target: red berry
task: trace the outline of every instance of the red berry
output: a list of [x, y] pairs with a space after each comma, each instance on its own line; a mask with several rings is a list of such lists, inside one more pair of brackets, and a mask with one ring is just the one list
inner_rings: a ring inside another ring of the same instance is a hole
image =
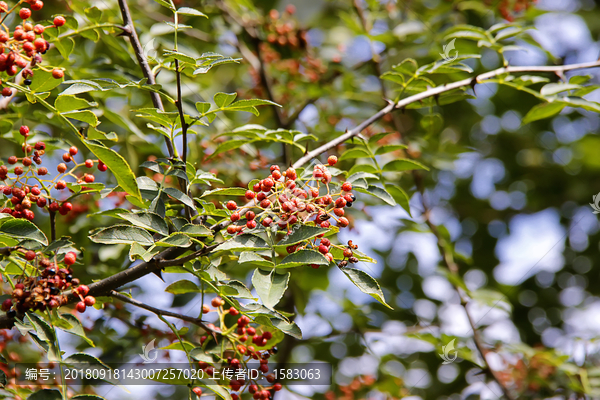
[[2, 96], [7, 97], [13, 96], [12, 95], [13, 93], [11, 88], [7, 87], [4, 87], [2, 90]]
[[27, 8], [21, 8], [19, 12], [19, 17], [24, 20], [30, 18], [31, 14], [31, 10]]
[[274, 170], [272, 174], [272, 178], [277, 181], [282, 177], [282, 175], [280, 171], [278, 170]]
[[77, 154], [78, 152], [78, 148], [74, 146], [72, 146], [71, 148], [70, 146], [69, 152], [71, 156], [73, 156]]
[[342, 191], [349, 192], [352, 190], [352, 186], [351, 183], [347, 182], [345, 182], [342, 186]]
[[347, 227], [349, 224], [349, 222], [347, 218], [345, 217], [341, 217], [338, 222], [338, 226], [343, 227]]
[[264, 333], [263, 331], [262, 337], [268, 340], [270, 340], [272, 337], [272, 333], [269, 331], [265, 331]]
[[84, 299], [85, 305], [89, 307], [89, 306], [93, 306], [96, 302], [96, 301], [95, 297], [91, 296], [86, 296]]
[[273, 386], [273, 390], [275, 391], [279, 391], [283, 388], [282, 387], [281, 383], [275, 383]]
[[[64, 77], [64, 71], [60, 69], [56, 68], [52, 70], [52, 75], [54, 79], [60, 79]], [[72, 155], [74, 155], [77, 153], [75, 152], [76, 153]], [[73, 146], [72, 148], [74, 148]]]
[[62, 173], [66, 172], [67, 168], [67, 165], [64, 163], [59, 163], [57, 167], [57, 171], [62, 174]]
[[38, 172], [37, 170], [38, 175], [42, 176], [47, 174], [48, 172], [47, 168], [45, 167], [42, 167], [38, 168]]
[[8, 159], [8, 163], [12, 165], [17, 163], [18, 160], [16, 156], [10, 156]]
[[267, 217], [263, 219], [261, 223], [264, 227], [270, 227], [273, 222], [271, 218], [269, 217]]
[[86, 304], [82, 301], [79, 301], [76, 306], [76, 310], [81, 313], [85, 312], [86, 308]]
[[76, 261], [76, 254], [73, 252], [69, 252], [65, 255], [64, 260], [65, 264], [69, 266], [74, 264]]
[[339, 197], [335, 202], [335, 207], [338, 208], [342, 208], [346, 206], [347, 202], [343, 197]]
[[92, 168], [94, 164], [93, 160], [89, 159], [85, 161], [85, 166], [88, 168]]
[[260, 202], [260, 206], [263, 208], [268, 208], [271, 204], [271, 203], [269, 199], [265, 199]]
[[256, 228], [257, 224], [255, 220], [249, 220], [251, 221], [247, 221], [246, 225], [248, 229], [252, 229]]
[[31, 4], [31, 9], [35, 11], [38, 11], [42, 9], [44, 5], [44, 4], [41, 0], [37, 0], [32, 3]]
[[336, 164], [338, 160], [336, 156], [332, 155], [333, 156], [329, 156], [327, 161], [329, 165], [332, 166]]
[[30, 166], [31, 166], [32, 162], [31, 158], [27, 157], [24, 157], [22, 161], [23, 165], [27, 167]]
[[76, 290], [77, 293], [85, 297], [89, 292], [89, 287], [86, 285], [80, 285]]
[[334, 208], [334, 210], [333, 210], [335, 215], [339, 217], [343, 216], [345, 213], [344, 209], [340, 208]]
[[106, 165], [101, 161], [99, 161], [98, 166], [98, 170], [102, 172], [104, 172], [108, 169]]
[[66, 188], [66, 182], [62, 180], [59, 180], [56, 184], [55, 186], [57, 190], [62, 190]]
[[199, 387], [194, 387], [192, 390], [195, 395], [197, 396], [201, 396], [202, 394], [202, 389]]
[[297, 175], [295, 169], [294, 169], [290, 167], [287, 171], [286, 169], [286, 176], [288, 179], [293, 181], [297, 179]]
[[229, 225], [227, 228], [227, 233], [231, 235], [237, 233], [237, 227], [233, 225]]
[[34, 251], [30, 250], [25, 253], [25, 258], [29, 261], [35, 260], [36, 254]]
[[37, 206], [41, 208], [45, 207], [47, 202], [46, 198], [40, 197], [39, 199], [38, 197], [37, 203], [36, 201]]
[[14, 168], [14, 174], [17, 175], [21, 175], [23, 172], [23, 168], [19, 166], [18, 166]]
[[70, 162], [72, 159], [71, 155], [68, 153], [64, 153], [62, 157], [62, 159], [66, 162]]
[[239, 220], [240, 218], [240, 214], [237, 212], [235, 212], [230, 216], [230, 220], [233, 222], [235, 222]]
[[270, 168], [270, 172], [272, 173], [276, 170], [280, 170], [280, 167], [277, 165], [271, 165]]
[[35, 186], [31, 188], [31, 193], [35, 196], [39, 196], [41, 193], [41, 191], [39, 187]]
[[21, 126], [19, 131], [21, 135], [27, 137], [30, 131], [29, 127], [27, 126]]
[[12, 306], [12, 299], [7, 299], [3, 301], [1, 309], [3, 310], [1, 311], [9, 311]]
[[323, 254], [327, 254], [328, 252], [328, 247], [322, 244], [318, 247], [318, 251]]
[[327, 246], [328, 248], [331, 244], [330, 240], [326, 238], [323, 238], [320, 243], [321, 244]]
[[85, 174], [84, 177], [85, 182], [88, 183], [92, 183], [96, 180], [95, 179], [94, 175], [90, 174]]
[[236, 202], [232, 200], [231, 200], [226, 203], [226, 205], [227, 209], [232, 210], [232, 211], [237, 209], [237, 207], [238, 207]]
[[66, 202], [62, 204], [59, 210], [59, 211], [61, 215], [65, 215], [69, 213], [72, 209], [73, 207], [71, 203], [67, 202]]
[[54, 18], [53, 22], [56, 27], [60, 27], [64, 25], [65, 25], [66, 21], [65, 18], [61, 16], [58, 16]]
[[261, 191], [261, 187], [260, 183], [257, 183], [253, 185], [253, 191], [257, 193]]
[[49, 210], [52, 212], [57, 212], [60, 208], [59, 204], [55, 202], [53, 202], [49, 204]]
[[254, 220], [255, 216], [255, 213], [252, 211], [248, 211], [245, 215], [246, 219], [250, 221], [250, 220]]
[[224, 302], [220, 297], [216, 297], [212, 299], [211, 304], [214, 307], [218, 307], [224, 304]]
[[232, 307], [230, 307], [229, 312], [230, 315], [235, 316], [239, 314], [239, 312], [236, 308]]
[[248, 200], [250, 200], [254, 199], [255, 195], [256, 194], [252, 191], [248, 190], [245, 194], [245, 198]]

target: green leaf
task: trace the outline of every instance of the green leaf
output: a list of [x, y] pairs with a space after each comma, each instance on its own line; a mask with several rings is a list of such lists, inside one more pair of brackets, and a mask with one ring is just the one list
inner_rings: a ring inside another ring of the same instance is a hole
[[271, 261], [267, 260], [262, 257], [254, 252], [250, 251], [246, 251], [241, 253], [237, 263], [243, 264], [244, 263], [249, 263], [257, 267], [261, 266], [264, 267], [270, 267], [272, 268], [276, 265]]
[[80, 395], [76, 395], [71, 398], [73, 400], [106, 400], [105, 398], [98, 395], [92, 394], [78, 394]]
[[220, 244], [214, 251], [236, 251], [259, 250], [264, 250], [269, 248], [269, 247], [265, 240], [257, 236], [250, 234], [242, 234]]
[[378, 176], [374, 174], [366, 172], [358, 172], [349, 176], [346, 180], [348, 182], [352, 183], [357, 180], [360, 179], [375, 179], [379, 180]]
[[56, 79], [52, 76], [52, 72], [39, 69], [34, 70], [34, 75], [32, 79], [32, 83], [29, 87], [30, 90], [35, 93], [47, 92], [50, 91], [58, 86], [63, 82], [64, 78]]
[[215, 103], [219, 108], [223, 108], [227, 106], [233, 102], [237, 96], [237, 93], [225, 93], [219, 92], [214, 95], [213, 99]]
[[313, 238], [321, 234], [328, 233], [329, 229], [314, 226], [306, 225], [299, 225], [297, 228], [293, 229], [292, 233], [284, 237], [281, 241], [276, 244], [279, 246], [287, 246], [302, 242], [309, 239]]
[[196, 207], [193, 201], [190, 197], [179, 190], [174, 188], [163, 188], [163, 191], [168, 195], [178, 200], [184, 204], [192, 208]]
[[88, 124], [95, 127], [100, 123], [96, 115], [92, 111], [88, 110], [82, 110], [80, 111], [73, 111], [61, 113], [64, 117], [77, 120]]
[[86, 100], [76, 97], [73, 95], [61, 95], [57, 97], [55, 103], [55, 107], [59, 112], [63, 113], [76, 110], [80, 110], [86, 108], [92, 107], [97, 105], [95, 103], [91, 103]]
[[286, 257], [275, 267], [280, 268], [290, 268], [309, 265], [311, 264], [322, 265], [328, 265], [329, 261], [320, 253], [317, 251], [305, 249], [294, 252]]
[[173, 11], [177, 11], [176, 10], [173, 5], [169, 2], [164, 0], [154, 0], [154, 1], [163, 6], [168, 8]]
[[62, 400], [62, 396], [60, 392], [60, 391], [53, 389], [42, 389], [33, 393], [27, 397], [27, 400]]
[[95, 155], [108, 167], [115, 177], [120, 187], [129, 194], [142, 202], [142, 198], [137, 183], [136, 178], [127, 161], [119, 154], [115, 151], [105, 146], [100, 142], [84, 139], [83, 142], [90, 151]]
[[391, 309], [394, 309], [387, 304], [384, 297], [380, 287], [376, 280], [369, 275], [365, 272], [359, 269], [346, 267], [342, 269], [342, 270], [348, 277], [362, 292], [370, 295], [380, 302], [382, 304]]
[[189, 247], [192, 243], [190, 237], [182, 233], [177, 232], [172, 234], [166, 238], [160, 240], [155, 243], [156, 246], [171, 247]]
[[198, 361], [200, 361], [213, 364], [214, 360], [213, 357], [205, 352], [201, 347], [196, 347], [190, 351], [190, 356], [194, 359]]
[[303, 339], [302, 338], [302, 333], [298, 326], [293, 322], [287, 322], [283, 320], [276, 318], [271, 318], [270, 320], [273, 326], [284, 333], [293, 337], [299, 340]]
[[80, 337], [88, 343], [91, 347], [95, 347], [94, 342], [88, 338], [81, 323], [77, 317], [71, 314], [65, 313], [60, 315], [60, 317], [70, 323], [72, 327], [67, 329], [61, 328], [63, 330], [70, 333]]
[[36, 225], [29, 221], [24, 219], [11, 219], [5, 218], [5, 222], [1, 221], [0, 232], [14, 238], [25, 240], [34, 240], [46, 246], [48, 245], [48, 240], [44, 234]]
[[155, 232], [159, 233], [164, 236], [166, 236], [169, 234], [169, 230], [166, 221], [157, 214], [149, 212], [141, 212], [139, 213], [122, 213], [116, 214], [120, 217], [128, 221], [134, 225]]
[[560, 102], [548, 102], [534, 106], [525, 116], [522, 121], [522, 124], [526, 124], [534, 121], [551, 117], [559, 113], [567, 104]]
[[178, 15], [179, 14], [195, 16], [199, 16], [207, 18], [209, 17], [205, 14], [195, 9], [188, 7], [182, 7], [177, 10]]
[[169, 285], [164, 291], [174, 294], [196, 293], [201, 291], [198, 285], [188, 280], [179, 280]]
[[390, 185], [386, 185], [387, 190], [392, 196], [397, 203], [412, 217], [409, 204], [410, 198], [404, 190], [398, 186]]
[[89, 7], [84, 10], [84, 12], [86, 16], [90, 21], [95, 22], [99, 22], [102, 16], [102, 12], [98, 7], [92, 6], [94, 7]]
[[353, 148], [346, 151], [339, 157], [339, 161], [350, 159], [369, 157], [371, 157], [371, 156], [368, 151], [362, 148]]
[[397, 205], [394, 199], [385, 189], [378, 186], [370, 185], [367, 189], [359, 188], [355, 188], [356, 191], [367, 194], [377, 197], [382, 200], [388, 204], [392, 206]]
[[182, 227], [181, 227], [180, 231], [186, 234], [187, 235], [195, 237], [198, 236], [213, 236], [212, 232], [210, 229], [203, 225], [193, 224], [187, 224]]
[[575, 84], [554, 83], [550, 83], [545, 85], [541, 88], [540, 93], [543, 96], [551, 96], [562, 92], [577, 89], [579, 89], [583, 86]]
[[282, 107], [280, 105], [274, 102], [268, 100], [252, 99], [247, 100], [241, 100], [234, 103], [224, 108], [224, 110], [229, 111], [243, 111], [250, 112], [257, 116], [259, 115], [259, 111], [255, 107], [265, 105], [273, 105], [278, 107]]
[[240, 196], [244, 196], [246, 189], [242, 188], [217, 188], [217, 189], [206, 191], [200, 196], [201, 198], [206, 196], [213, 195], [217, 195], [236, 196], [234, 197]]
[[265, 306], [271, 309], [275, 307], [280, 300], [287, 289], [290, 273], [288, 272], [284, 274], [277, 273], [276, 270], [265, 271], [257, 268], [254, 272], [252, 279], [252, 283], [255, 289]]
[[90, 240], [96, 243], [109, 244], [130, 244], [137, 243], [143, 246], [153, 245], [154, 241], [151, 234], [144, 229], [138, 227], [126, 225], [117, 225], [105, 228], [89, 236]]
[[421, 169], [429, 171], [429, 168], [418, 162], [413, 160], [407, 159], [398, 159], [393, 161], [392, 161], [383, 166], [382, 171], [385, 172], [397, 172], [410, 170]]
[[380, 147], [375, 151], [375, 155], [379, 155], [388, 153], [403, 149], [407, 149], [409, 147], [405, 145], [385, 145]]
[[192, 343], [185, 341], [183, 341], [183, 346], [181, 342], [177, 341], [175, 342], [168, 345], [169, 346], [160, 347], [161, 350], [172, 350], [189, 351], [193, 350], [195, 347]]

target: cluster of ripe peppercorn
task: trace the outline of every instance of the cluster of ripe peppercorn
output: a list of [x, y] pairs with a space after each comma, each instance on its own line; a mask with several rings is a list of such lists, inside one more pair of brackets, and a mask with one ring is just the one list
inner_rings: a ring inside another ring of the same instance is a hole
[[[241, 368], [248, 368], [248, 363], [253, 360], [259, 361], [259, 371], [263, 373], [266, 381], [272, 385], [265, 387], [255, 381], [249, 382], [238, 379], [229, 380], [229, 386], [233, 392], [243, 391], [247, 388], [248, 392], [253, 394], [253, 398], [257, 400], [261, 399], [265, 400], [271, 397], [270, 390], [277, 391], [282, 390], [282, 385], [275, 382], [275, 375], [269, 373], [269, 358], [278, 351], [275, 346], [265, 350], [260, 350], [256, 347], [266, 348], [273, 337], [272, 332], [265, 330], [259, 334], [260, 329], [250, 325], [252, 321], [248, 316], [242, 315], [237, 320], [237, 329], [229, 334], [232, 347], [230, 354], [227, 358], [224, 367], [234, 371]], [[234, 307], [224, 309], [225, 301], [219, 297], [212, 299], [211, 304], [214, 310], [206, 304], [202, 306], [202, 313], [206, 314], [212, 311], [218, 311], [220, 314], [239, 315], [239, 311]], [[207, 362], [199, 362], [199, 367], [210, 377], [215, 376], [215, 368]], [[207, 336], [202, 336], [200, 341], [202, 345], [211, 338]], [[196, 395], [200, 396], [203, 391], [199, 388], [192, 389]], [[232, 400], [238, 400], [241, 394], [231, 393]], [[217, 328], [212, 324], [207, 324], [210, 328], [223, 331], [223, 327]]]
[[[29, 85], [33, 82], [29, 79], [34, 75], [32, 68], [42, 62], [42, 56], [49, 49], [49, 44], [44, 38], [44, 32], [46, 28], [63, 26], [66, 22], [64, 17], [60, 16], [54, 17], [54, 25], [46, 26], [39, 24], [34, 25], [28, 21], [34, 11], [42, 10], [44, 3], [40, 0], [28, 0], [17, 3], [29, 3], [29, 8], [24, 7], [19, 9], [18, 16], [22, 19], [22, 23], [14, 28], [13, 35], [5, 25], [0, 24], [0, 72], [6, 72], [8, 76], [14, 76], [21, 72], [25, 85]], [[0, 22], [4, 21], [8, 15], [15, 11], [17, 6], [10, 8], [5, 1], [0, 1]], [[52, 69], [53, 78], [60, 79], [65, 75], [62, 69]], [[2, 96], [9, 97], [14, 93], [10, 87], [2, 87]]]
[[[338, 186], [340, 191], [334, 192], [332, 181], [332, 175], [328, 167], [337, 164], [337, 157], [331, 155], [328, 159], [328, 166], [319, 164], [315, 165], [311, 177], [305, 180], [298, 179], [296, 169], [290, 168], [282, 173], [279, 166], [273, 164], [270, 168], [271, 174], [266, 178], [253, 185], [253, 188], [245, 193], [245, 198], [250, 201], [243, 206], [238, 206], [236, 202], [232, 200], [226, 203], [226, 208], [232, 212], [230, 219], [232, 223], [227, 228], [227, 233], [233, 235], [251, 231], [257, 228], [259, 222], [264, 228], [269, 228], [275, 225], [282, 230], [287, 230], [289, 234], [294, 226], [312, 223], [322, 228], [329, 228], [332, 220], [336, 222], [338, 227], [343, 228], [349, 226], [349, 221], [345, 216], [345, 208], [351, 207], [356, 198], [352, 192], [352, 186], [351, 182], [345, 182]], [[316, 239], [321, 239], [319, 243], [314, 240], [287, 247], [288, 254], [301, 249], [311, 248], [319, 251], [331, 262], [335, 259], [329, 251], [332, 245], [328, 239], [321, 235]], [[344, 259], [339, 266], [344, 267], [349, 262], [354, 263], [359, 261], [353, 255], [352, 250], [357, 248], [355, 244], [339, 249], [343, 251]], [[318, 264], [312, 266], [318, 269]]]
[[[15, 165], [11, 171], [7, 165], [0, 165], [0, 179], [5, 184], [0, 186], [0, 191], [11, 198], [5, 202], [0, 212], [10, 214], [14, 217], [32, 220], [36, 216], [30, 209], [34, 203], [40, 208], [47, 207], [50, 212], [58, 212], [62, 215], [68, 214], [73, 208], [72, 203], [65, 201], [60, 204], [52, 199], [50, 191], [53, 187], [58, 190], [63, 190], [67, 188], [67, 182], [63, 179], [58, 179], [68, 176], [74, 177], [79, 184], [95, 182], [94, 174], [86, 173], [79, 177], [74, 174], [75, 170], [82, 166], [92, 169], [97, 162], [99, 171], [107, 171], [107, 166], [100, 161], [89, 159], [82, 163], [76, 163], [73, 157], [78, 153], [77, 147], [73, 146], [62, 156], [64, 163], [58, 164], [57, 169], [58, 175], [53, 179], [43, 179], [48, 173], [47, 167], [36, 167], [42, 163], [46, 147], [45, 143], [41, 141], [32, 146], [26, 143], [30, 133], [29, 126], [21, 126], [20, 133], [25, 138], [22, 148], [24, 157], [10, 156], [7, 161], [9, 166]], [[74, 166], [68, 171], [67, 163], [73, 162]], [[35, 184], [29, 184], [30, 179], [35, 181]], [[9, 174], [14, 174], [14, 178], [9, 178]]]
[[28, 311], [43, 310], [57, 308], [67, 303], [67, 296], [61, 293], [66, 289], [73, 288], [73, 292], [80, 296], [82, 300], [76, 307], [78, 311], [83, 312], [87, 306], [95, 305], [95, 297], [88, 296], [89, 288], [84, 285], [80, 285], [79, 279], [73, 278], [71, 266], [76, 262], [76, 255], [73, 251], [65, 254], [63, 261], [65, 267], [61, 267], [56, 263], [32, 250], [23, 252], [22, 256], [26, 261], [32, 264], [38, 275], [25, 277], [15, 285], [10, 299], [6, 299], [2, 304], [1, 308], [10, 318]]

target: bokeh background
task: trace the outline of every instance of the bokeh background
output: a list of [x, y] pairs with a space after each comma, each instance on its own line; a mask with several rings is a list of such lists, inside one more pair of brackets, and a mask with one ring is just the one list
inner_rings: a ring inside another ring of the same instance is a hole
[[[558, 386], [568, 386], [570, 377], [557, 367], [544, 377], [531, 361], [534, 355], [562, 357], [571, 367], [589, 369], [591, 385], [599, 390], [600, 270], [598, 218], [590, 204], [600, 189], [600, 115], [569, 107], [553, 118], [522, 125], [522, 116], [539, 101], [528, 94], [491, 83], [474, 87], [476, 98], [445, 105], [396, 113], [402, 130], [385, 138], [393, 145], [401, 138], [409, 143], [409, 152], [432, 169], [421, 174], [426, 188], [424, 199], [416, 190], [411, 174], [389, 177], [410, 196], [409, 206], [389, 206], [370, 196], [361, 194], [352, 211], [353, 227], [340, 235], [339, 242], [351, 240], [379, 263], [357, 265], [377, 278], [393, 310], [388, 310], [354, 287], [339, 270], [302, 268], [293, 271], [289, 289], [279, 307], [298, 314], [295, 320], [303, 332], [303, 340], [288, 338], [279, 345], [278, 359], [292, 362], [323, 361], [335, 365], [334, 386], [295, 386], [276, 394], [278, 399], [388, 399], [406, 396], [412, 399], [500, 398], [501, 390], [481, 373], [469, 325], [458, 296], [442, 269], [436, 239], [423, 222], [423, 199], [431, 209], [432, 220], [451, 242], [463, 281], [477, 301], [469, 307], [487, 344], [498, 352], [490, 358], [492, 368], [511, 374], [524, 374], [523, 398], [568, 397]], [[256, 20], [268, 22], [270, 9], [280, 10], [276, 23], [289, 23], [298, 43], [263, 49], [274, 100], [283, 105], [284, 116], [299, 115], [290, 127], [325, 140], [357, 125], [385, 105], [374, 57], [382, 72], [409, 57], [423, 64], [440, 59], [446, 30], [463, 22], [486, 28], [503, 20], [500, 1], [359, 1], [368, 23], [365, 31], [352, 0], [246, 1], [178, 1], [178, 5], [200, 8], [210, 18], [190, 17], [178, 43], [186, 53], [199, 55], [212, 51], [242, 60], [184, 79], [184, 98], [188, 109], [219, 91], [238, 92], [240, 97], [268, 97], [252, 62], [253, 42], [242, 26]], [[529, 29], [513, 40], [520, 48], [504, 54], [510, 65], [537, 65], [596, 61], [600, 53], [600, 9], [592, 0], [541, 0], [531, 9], [512, 13], [516, 24]], [[215, 173], [229, 185], [243, 185], [264, 173], [273, 159], [283, 165], [301, 156], [296, 150], [264, 145], [247, 146], [206, 161], [225, 133], [250, 122], [278, 129], [274, 112], [264, 109], [259, 118], [249, 114], [222, 114], [210, 127], [198, 129], [190, 149], [197, 166]], [[97, 347], [90, 349], [65, 334], [68, 350], [83, 349], [102, 358], [138, 361], [142, 346], [155, 337], [163, 346], [168, 343], [165, 325], [151, 314], [115, 303], [102, 310], [92, 310], [81, 317]], [[133, 166], [164, 152], [159, 139], [132, 110], [150, 105], [146, 92], [129, 91], [127, 97], [93, 93], [102, 114], [104, 131], [114, 130], [120, 137], [117, 147]], [[141, 77], [126, 40], [104, 32], [97, 41], [74, 36], [76, 46], [67, 61], [55, 52], [53, 62], [66, 68], [70, 79]], [[172, 29], [164, 22], [168, 14], [154, 1], [130, 2], [135, 21], [148, 56], [157, 58], [173, 45]], [[201, 305], [199, 296], [164, 294], [165, 284], [153, 275], [142, 278], [134, 286], [136, 298], [155, 306], [197, 315]], [[99, 251], [91, 243], [86, 254], [86, 279], [99, 279], [127, 265], [125, 246], [105, 246]], [[173, 399], [186, 395], [177, 388], [130, 387], [131, 393], [105, 386], [97, 390], [108, 399]], [[466, 61], [477, 73], [497, 68], [503, 63], [498, 53], [462, 39], [454, 43], [459, 54], [478, 53], [482, 59]], [[104, 223], [102, 218], [80, 218], [59, 227], [61, 234], [86, 236], [86, 228]], [[77, 13], [90, 2], [74, 1], [47, 5], [44, 13]], [[108, 22], [120, 23], [120, 15], [115, 0], [93, 1]], [[252, 270], [233, 263], [221, 266], [230, 275], [250, 284]], [[459, 359], [443, 365], [441, 347], [454, 339]], [[363, 132], [366, 137], [395, 129], [388, 118]], [[174, 73], [165, 70], [158, 73], [158, 82], [173, 93]], [[183, 352], [160, 350], [159, 359], [185, 360]], [[114, 197], [98, 202], [97, 211], [116, 206]], [[62, 129], [50, 123], [40, 129], [59, 137]], [[392, 82], [384, 82], [391, 99], [399, 92]], [[593, 76], [590, 84], [599, 84], [596, 70], [575, 71]], [[367, 160], [346, 160], [340, 165], [348, 169]], [[167, 284], [183, 278], [177, 274], [163, 274]], [[341, 154], [351, 143], [335, 148], [330, 154]], [[297, 10], [292, 17], [284, 12], [290, 3]], [[600, 94], [592, 92], [584, 97], [599, 102]], [[378, 157], [384, 161], [401, 155], [394, 153]]]

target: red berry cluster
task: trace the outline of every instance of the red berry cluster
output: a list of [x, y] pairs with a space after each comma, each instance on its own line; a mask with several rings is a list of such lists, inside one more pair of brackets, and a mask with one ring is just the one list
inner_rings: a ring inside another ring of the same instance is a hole
[[[255, 360], [260, 362], [259, 370], [271, 385], [267, 387], [258, 384], [256, 380], [249, 381], [234, 379], [229, 380], [229, 387], [234, 392], [242, 392], [247, 389], [249, 393], [253, 394], [253, 398], [257, 400], [261, 399], [265, 400], [271, 397], [270, 390], [279, 391], [282, 387], [281, 383], [276, 383], [274, 374], [269, 374], [269, 358], [277, 352], [277, 347], [269, 347], [269, 341], [274, 338], [272, 332], [257, 326], [253, 326], [250, 318], [243, 314], [237, 319], [236, 330], [227, 329], [223, 326], [217, 328], [212, 324], [207, 324], [211, 328], [223, 332], [228, 330], [227, 336], [230, 342], [231, 349], [227, 351], [227, 358], [223, 368], [234, 370], [244, 367], [248, 368], [248, 362]], [[208, 305], [202, 305], [202, 312], [206, 314], [212, 311], [217, 311], [220, 315], [220, 321], [224, 321], [224, 315], [238, 316], [240, 312], [234, 307], [224, 308], [225, 301], [218, 296], [211, 301], [211, 305], [216, 310], [212, 310]], [[214, 376], [215, 367], [205, 362], [199, 362], [199, 367], [209, 376]], [[207, 340], [213, 340], [211, 336], [201, 336], [200, 345], [204, 345]], [[242, 393], [231, 393], [232, 400], [238, 400]], [[199, 387], [192, 390], [199, 396], [202, 392]], [[269, 348], [264, 351], [256, 348]]]
[[[253, 185], [253, 189], [246, 192], [245, 197], [249, 202], [243, 206], [238, 206], [236, 202], [232, 200], [226, 203], [226, 208], [232, 212], [230, 219], [232, 224], [227, 227], [227, 233], [233, 235], [253, 230], [262, 225], [265, 229], [275, 226], [290, 233], [294, 226], [309, 224], [318, 226], [322, 228], [330, 228], [332, 219], [336, 222], [338, 227], [343, 228], [349, 226], [349, 221], [345, 216], [345, 207], [351, 207], [355, 199], [351, 183], [346, 182], [336, 185], [332, 183], [332, 175], [328, 167], [337, 164], [337, 157], [331, 155], [328, 159], [328, 166], [319, 164], [314, 166], [311, 178], [304, 180], [298, 179], [297, 173], [292, 167], [282, 173], [278, 165], [270, 166], [271, 175]], [[335, 259], [329, 251], [332, 243], [321, 235], [319, 244], [314, 240], [287, 247], [288, 254], [301, 249], [311, 248], [319, 251], [331, 262]], [[350, 248], [340, 248], [344, 253], [344, 258], [351, 262], [357, 262]], [[334, 192], [333, 186], [336, 186], [338, 191]]]
[[1, 307], [9, 317], [15, 317], [17, 313], [22, 314], [30, 310], [44, 310], [48, 308], [57, 308], [67, 303], [67, 297], [61, 292], [74, 286], [76, 293], [87, 295], [89, 288], [84, 285], [80, 285], [79, 279], [73, 277], [72, 265], [76, 262], [76, 255], [73, 251], [65, 254], [63, 261], [64, 267], [39, 253], [29, 249], [18, 254], [35, 268], [36, 276], [22, 277], [14, 287], [11, 298], [4, 301]]
[[[282, 75], [273, 74], [272, 79], [274, 84], [278, 84], [287, 89], [277, 101], [282, 104], [292, 100], [295, 94], [296, 83], [300, 81], [311, 82], [317, 82], [327, 71], [327, 66], [309, 50], [307, 38], [307, 30], [301, 28], [293, 16], [296, 12], [294, 5], [288, 5], [282, 13], [274, 9], [270, 10], [268, 15], [260, 24], [266, 40], [260, 43], [261, 53], [265, 63]], [[254, 94], [261, 97], [264, 95], [264, 84], [261, 79], [260, 71], [251, 69], [250, 73], [255, 85]]]
[[[7, 161], [9, 166], [15, 165], [11, 170], [7, 165], [0, 165], [0, 179], [4, 184], [0, 186], [0, 191], [9, 198], [4, 204], [0, 212], [10, 214], [16, 218], [24, 218], [32, 221], [35, 215], [31, 208], [34, 204], [39, 208], [47, 207], [50, 212], [58, 212], [62, 215], [66, 215], [74, 208], [70, 202], [59, 203], [51, 197], [50, 191], [53, 187], [58, 190], [63, 190], [67, 188], [67, 183], [63, 178], [69, 176], [75, 179], [78, 184], [93, 183], [95, 179], [94, 174], [86, 173], [81, 176], [75, 176], [75, 170], [82, 166], [92, 169], [96, 162], [100, 171], [106, 171], [108, 167], [100, 161], [88, 159], [83, 163], [76, 163], [73, 158], [78, 152], [78, 148], [73, 146], [62, 156], [64, 163], [60, 163], [57, 167], [58, 175], [53, 179], [43, 179], [49, 173], [46, 167], [41, 166], [46, 147], [45, 143], [40, 141], [32, 145], [26, 143], [30, 133], [29, 126], [21, 126], [20, 132], [24, 139], [22, 149], [24, 153], [24, 157], [10, 156]], [[66, 163], [73, 162], [73, 166], [69, 171]], [[9, 173], [15, 176], [9, 178]], [[36, 183], [30, 184], [30, 179]]]
[[[517, 14], [527, 10], [534, 4], [538, 1], [536, 0], [502, 0], [497, 5], [498, 10], [501, 16], [505, 19], [510, 22], [514, 21], [515, 14]], [[492, 4], [492, 1], [485, 1], [488, 3]]]
[[[3, 24], [0, 25], [0, 72], [5, 72], [9, 77], [16, 76], [20, 71], [26, 86], [32, 83], [30, 78], [34, 75], [32, 68], [42, 62], [42, 56], [49, 49], [49, 44], [44, 38], [44, 31], [49, 28], [62, 26], [67, 22], [63, 16], [54, 17], [54, 25], [46, 26], [29, 22], [32, 12], [41, 10], [44, 6], [43, 0], [21, 0], [18, 4], [28, 3], [29, 8], [23, 7], [18, 10], [18, 16], [23, 22], [16, 26], [11, 34], [10, 30]], [[17, 6], [9, 8], [6, 2], [0, 0], [0, 22], [4, 21], [10, 13], [17, 12]], [[55, 69], [51, 71], [54, 78], [59, 79], [65, 75], [61, 69]], [[6, 97], [13, 95], [11, 87], [2, 87], [2, 95]]]

